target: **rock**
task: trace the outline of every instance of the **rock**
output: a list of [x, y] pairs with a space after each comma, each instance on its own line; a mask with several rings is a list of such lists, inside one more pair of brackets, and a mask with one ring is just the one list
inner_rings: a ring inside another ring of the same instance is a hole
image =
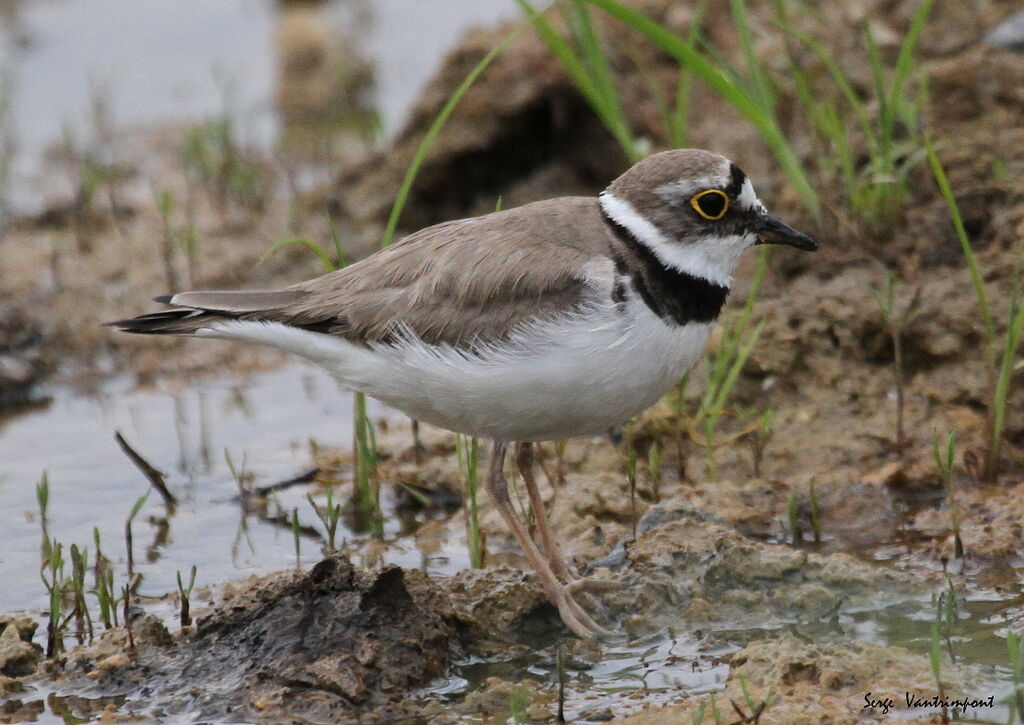
[[536, 702], [529, 705], [526, 711], [526, 717], [529, 722], [547, 722], [553, 719], [554, 717], [550, 710], [549, 706], [543, 703]]
[[38, 626], [38, 622], [31, 616], [26, 614], [0, 614], [0, 631], [4, 630], [7, 626], [12, 626], [16, 629], [21, 640], [27, 642], [31, 642], [34, 634]]
[[1020, 53], [1024, 53], [1024, 10], [1010, 16], [989, 31], [984, 37], [985, 43]]
[[8, 624], [0, 634], [0, 673], [9, 677], [22, 677], [34, 673], [41, 659], [41, 652], [37, 645], [23, 641], [16, 626]]
[[[838, 606], [860, 606], [913, 599], [941, 580], [938, 576], [923, 576], [912, 582], [897, 573], [869, 565], [845, 553], [820, 554], [784, 545], [758, 542], [741, 535], [732, 527], [696, 511], [684, 509], [665, 510], [657, 507], [648, 514], [648, 522], [659, 522], [626, 546], [628, 565], [614, 575], [627, 585], [622, 590], [600, 594], [601, 602], [614, 612], [643, 614], [649, 629], [682, 621], [705, 628], [727, 621], [738, 627], [741, 622], [760, 627], [767, 619], [817, 621]], [[645, 627], [631, 621], [630, 631], [641, 632]]]
[[535, 577], [527, 576], [524, 572], [506, 567], [462, 570], [453, 578], [449, 587], [455, 617], [470, 627], [477, 636], [486, 637], [501, 636], [514, 631], [538, 609], [548, 607], [547, 600]]
[[142, 646], [147, 645], [164, 647], [173, 644], [173, 639], [165, 625], [154, 615], [144, 614], [137, 619], [132, 621], [132, 631], [136, 644]]
[[86, 676], [94, 679], [99, 678], [111, 672], [124, 667], [130, 663], [130, 657], [124, 653], [111, 655], [100, 660], [94, 669], [88, 672]]
[[24, 692], [26, 688], [23, 680], [0, 675], [0, 696], [6, 697], [13, 694]]

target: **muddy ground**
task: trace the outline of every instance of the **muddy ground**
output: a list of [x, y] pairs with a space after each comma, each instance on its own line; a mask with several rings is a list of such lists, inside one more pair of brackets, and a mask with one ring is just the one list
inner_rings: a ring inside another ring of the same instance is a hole
[[[641, 454], [636, 497], [630, 497], [623, 446], [602, 438], [546, 448], [548, 510], [568, 557], [584, 572], [625, 585], [588, 602], [601, 620], [634, 641], [666, 636], [688, 641], [693, 671], [725, 667], [716, 702], [725, 723], [885, 722], [883, 708], [865, 708], [865, 693], [936, 695], [927, 649], [866, 640], [841, 615], [897, 607], [948, 592], [1003, 592], [1002, 626], [1021, 633], [1020, 571], [1024, 498], [1024, 398], [1017, 378], [1008, 402], [1005, 441], [995, 483], [979, 483], [988, 394], [979, 311], [946, 210], [924, 164], [912, 171], [911, 200], [890, 227], [873, 229], [842, 213], [838, 185], [820, 178], [826, 213], [817, 230], [749, 126], [700, 85], [696, 86], [691, 145], [718, 150], [744, 166], [775, 215], [821, 238], [818, 255], [775, 253], [755, 312], [765, 327], [739, 381], [729, 412], [772, 410], [773, 428], [755, 471], [752, 434], [723, 435], [712, 464], [672, 397], [646, 413], [632, 427]], [[135, 620], [132, 647], [122, 626], [56, 660], [42, 661], [31, 645], [31, 624], [11, 622], [0, 634], [4, 722], [29, 718], [38, 691], [73, 693], [112, 722], [139, 712], [168, 722], [186, 714], [206, 720], [500, 722], [514, 715], [540, 722], [556, 717], [557, 688], [551, 683], [494, 674], [452, 699], [423, 690], [464, 661], [535, 653], [548, 671], [559, 641], [576, 677], [602, 659], [602, 647], [568, 638], [483, 493], [481, 503], [488, 567], [444, 580], [398, 569], [361, 571], [339, 553], [311, 569], [227, 585], [220, 601], [199, 609], [195, 626], [171, 632], [150, 617]], [[149, 296], [168, 291], [160, 214], [128, 181], [117, 216], [100, 200], [83, 212], [67, 197], [36, 218], [19, 220], [7, 237], [0, 308], [7, 366], [25, 383], [48, 374], [83, 384], [126, 370], [140, 381], [261, 368], [281, 360], [272, 350], [117, 336], [96, 323], [139, 312]], [[467, 96], [427, 160], [402, 222], [408, 228], [491, 209], [499, 195], [506, 207], [547, 196], [597, 192], [627, 163], [536, 36], [521, 34]], [[936, 138], [1000, 320], [1011, 296], [1024, 226], [1024, 87], [1019, 80], [1022, 56], [980, 40], [1017, 5], [993, 0], [978, 4], [939, 3], [920, 43], [931, 95], [924, 122]], [[337, 184], [299, 201], [271, 192], [261, 209], [220, 209], [201, 196], [194, 201], [203, 252], [198, 267], [174, 252], [175, 276], [192, 287], [267, 287], [285, 285], [320, 272], [315, 258], [296, 246], [255, 267], [262, 252], [291, 230], [330, 245], [326, 213], [333, 215], [353, 255], [371, 248], [417, 142], [453, 87], [505, 31], [479, 31], [454, 50], [394, 144], [340, 170]], [[798, 20], [829, 47], [862, 89], [870, 85], [859, 22], [867, 17], [889, 56], [906, 30], [912, 5], [845, 1]], [[459, 490], [451, 435], [425, 429], [425, 460], [415, 462], [407, 430], [394, 424], [381, 433], [381, 480], [432, 490]], [[607, 26], [631, 123], [658, 147], [665, 137], [645, 83], [672, 81], [667, 60], [657, 52]], [[645, 723], [712, 721], [708, 694], [650, 695], [639, 686], [618, 708], [576, 709], [581, 720]], [[904, 332], [907, 444], [896, 451], [893, 343], [872, 294], [888, 266], [900, 274], [899, 305], [919, 294], [919, 308]], [[173, 134], [156, 129], [124, 142], [163, 160], [165, 183], [186, 194]], [[991, 671], [962, 661], [943, 666], [942, 683], [953, 696], [998, 694]], [[932, 458], [932, 437], [957, 429], [956, 502], [952, 504]], [[768, 9], [752, 2], [760, 59], [775, 64], [780, 40], [767, 24]], [[737, 40], [727, 17], [708, 17], [704, 32], [726, 56], [738, 62]], [[320, 485], [337, 485], [339, 500], [350, 488], [341, 451], [322, 453]], [[690, 16], [680, 4], [647, 0], [635, 4], [682, 32]], [[807, 159], [815, 152], [796, 114], [785, 129]], [[682, 396], [692, 411], [704, 383], [699, 370]], [[741, 302], [754, 261], [739, 270], [733, 304]], [[663, 453], [657, 477], [644, 462], [654, 442]], [[935, 710], [924, 709], [903, 722], [940, 722]], [[524, 689], [530, 695], [520, 713], [508, 704]], [[459, 514], [435, 536], [462, 530]], [[957, 515], [963, 551], [960, 556], [951, 530]], [[728, 415], [725, 427], [738, 433], [744, 426]], [[429, 548], [430, 525], [416, 535]], [[23, 383], [9, 397], [32, 396]]]

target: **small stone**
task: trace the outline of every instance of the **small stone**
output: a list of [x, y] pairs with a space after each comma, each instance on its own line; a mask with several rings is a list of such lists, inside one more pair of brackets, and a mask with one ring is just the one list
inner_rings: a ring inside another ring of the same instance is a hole
[[122, 653], [109, 656], [99, 661], [94, 669], [85, 676], [95, 679], [99, 678], [112, 671], [124, 667], [129, 664], [130, 660], [129, 655]]
[[25, 614], [0, 614], [0, 632], [6, 627], [12, 625], [15, 627], [21, 640], [25, 642], [31, 642], [38, 625], [36, 621], [32, 616]]
[[143, 614], [133, 621], [131, 627], [136, 644], [143, 645], [168, 646], [173, 644], [174, 640], [164, 624], [154, 615]]
[[0, 675], [0, 696], [6, 697], [12, 694], [24, 692], [25, 691], [25, 687], [22, 681], [18, 679]]
[[0, 634], [0, 674], [12, 677], [19, 677], [33, 674], [40, 661], [40, 649], [31, 643], [22, 640], [16, 626], [7, 625]]
[[905, 477], [902, 461], [893, 461], [877, 469], [862, 476], [862, 481], [873, 486], [898, 487], [900, 483]]
[[530, 722], [546, 722], [552, 719], [553, 716], [548, 707], [548, 706], [542, 703], [532, 703], [527, 709], [526, 713], [527, 717]]
[[1020, 53], [1024, 53], [1024, 10], [1010, 16], [986, 34], [984, 38], [985, 43]]

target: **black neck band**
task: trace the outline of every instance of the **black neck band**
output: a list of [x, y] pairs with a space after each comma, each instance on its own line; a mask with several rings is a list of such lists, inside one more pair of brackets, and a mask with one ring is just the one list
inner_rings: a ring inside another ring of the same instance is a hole
[[639, 270], [630, 270], [624, 267], [626, 261], [616, 256], [615, 261], [618, 273], [631, 276], [634, 287], [646, 305], [663, 320], [679, 325], [684, 325], [690, 322], [711, 322], [717, 318], [729, 292], [728, 287], [713, 283], [700, 277], [665, 266], [649, 248], [645, 245], [627, 228], [613, 219], [602, 208], [602, 216], [617, 237], [639, 260]]

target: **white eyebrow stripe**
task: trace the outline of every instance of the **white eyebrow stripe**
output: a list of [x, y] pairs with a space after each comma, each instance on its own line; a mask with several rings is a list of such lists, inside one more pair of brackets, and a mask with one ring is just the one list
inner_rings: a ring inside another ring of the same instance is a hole
[[668, 183], [656, 188], [655, 193], [659, 198], [673, 205], [677, 205], [687, 201], [695, 193], [710, 188], [719, 188], [720, 176], [703, 175], [698, 177], [689, 178]]
[[747, 210], [757, 212], [762, 214], [767, 213], [766, 207], [757, 196], [754, 191], [753, 186], [749, 178], [745, 178], [742, 185], [736, 200], [738, 205]]

